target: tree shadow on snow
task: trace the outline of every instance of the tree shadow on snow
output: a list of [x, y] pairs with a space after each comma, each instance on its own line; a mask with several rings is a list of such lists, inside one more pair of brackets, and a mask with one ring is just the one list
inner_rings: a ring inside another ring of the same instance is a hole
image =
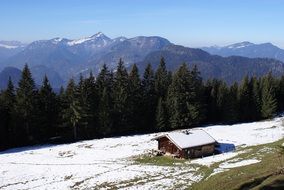
[[0, 155], [14, 153], [18, 153], [28, 151], [30, 151], [42, 149], [51, 148], [56, 146], [58, 145], [52, 144], [47, 144], [45, 145], [40, 145], [28, 146], [15, 148], [11, 148], [6, 150], [0, 151]]

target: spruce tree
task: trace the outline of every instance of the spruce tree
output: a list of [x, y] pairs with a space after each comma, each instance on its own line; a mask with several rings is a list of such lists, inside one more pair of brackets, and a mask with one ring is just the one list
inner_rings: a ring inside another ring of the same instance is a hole
[[113, 125], [112, 114], [110, 98], [110, 94], [107, 88], [108, 87], [105, 87], [102, 92], [100, 97], [99, 106], [99, 112], [98, 114], [99, 118], [98, 123], [99, 121], [99, 129], [98, 133], [103, 136], [105, 136], [109, 135], [113, 132], [112, 123]]
[[283, 75], [278, 82], [277, 95], [278, 111], [280, 111], [280, 112], [284, 110], [284, 75]]
[[229, 93], [227, 97], [227, 101], [228, 107], [226, 114], [227, 122], [231, 124], [236, 123], [239, 119], [239, 108], [238, 91], [238, 85], [239, 84], [235, 83], [229, 88]]
[[113, 75], [108, 69], [106, 65], [104, 64], [101, 71], [98, 76], [96, 82], [96, 87], [98, 95], [99, 102], [98, 105], [98, 133], [103, 136], [110, 135], [113, 131], [112, 125], [113, 121], [113, 103], [112, 99], [113, 83]]
[[113, 97], [113, 104], [114, 123], [116, 123], [116, 127], [117, 127], [116, 131], [117, 133], [130, 132], [129, 127], [129, 121], [127, 116], [129, 115], [129, 104], [128, 106], [129, 98], [129, 83], [128, 74], [123, 62], [120, 58], [114, 78]]
[[33, 79], [30, 71], [27, 65], [25, 65], [24, 69], [23, 69], [21, 78], [19, 82], [18, 87], [16, 94], [16, 102], [15, 106], [16, 112], [18, 116], [17, 121], [17, 125], [16, 134], [17, 132], [16, 138], [25, 143], [29, 143], [33, 141], [34, 141], [35, 135], [35, 131], [36, 127], [39, 127], [37, 123], [38, 106], [37, 103], [38, 93]]
[[39, 91], [39, 95], [40, 113], [40, 117], [41, 117], [40, 121], [39, 138], [43, 139], [47, 139], [51, 137], [56, 135], [57, 126], [59, 121], [58, 122], [59, 112], [58, 103], [56, 95], [53, 91], [48, 79], [46, 75], [43, 80], [43, 83]]
[[14, 86], [12, 82], [11, 77], [9, 77], [7, 88], [0, 95], [0, 148], [1, 150], [1, 145], [2, 143], [2, 148], [6, 148], [13, 145], [15, 142], [14, 134], [15, 122], [14, 123], [15, 115], [15, 108], [14, 110], [15, 104], [15, 93]]
[[261, 114], [264, 119], [270, 118], [276, 114], [277, 108], [277, 103], [276, 99], [275, 94], [274, 80], [271, 74], [271, 72], [269, 75], [263, 78], [262, 87], [262, 97], [261, 99], [262, 103], [261, 110]]
[[85, 97], [85, 107], [87, 119], [87, 131], [88, 137], [93, 137], [97, 136], [98, 124], [98, 113], [99, 101], [99, 97], [95, 80], [95, 78], [92, 73], [91, 71], [90, 74], [88, 78], [86, 80], [85, 78], [84, 84], [83, 93]]
[[260, 84], [259, 80], [255, 77], [252, 77], [250, 82], [252, 89], [252, 96], [251, 101], [252, 109], [252, 120], [257, 120], [261, 119], [261, 97]]
[[227, 101], [229, 100], [229, 90], [226, 84], [227, 83], [221, 82], [218, 87], [216, 101], [217, 104], [216, 104], [218, 112], [217, 111], [217, 116], [216, 120], [220, 122], [225, 122], [231, 119], [229, 117], [227, 114], [229, 113], [230, 107], [231, 102]]
[[161, 97], [160, 97], [158, 101], [158, 103], [156, 111], [156, 131], [164, 131], [168, 129], [168, 120], [166, 111], [166, 107], [165, 103]]
[[132, 67], [132, 68], [129, 75], [129, 103], [128, 101], [129, 107], [129, 116], [128, 114], [130, 124], [132, 129], [135, 131], [143, 130], [140, 128], [144, 126], [141, 125], [141, 119], [142, 121], [141, 115], [143, 110], [142, 109], [142, 89], [141, 82], [138, 69], [135, 63]]
[[157, 96], [160, 97], [165, 98], [167, 93], [168, 87], [170, 83], [169, 79], [170, 79], [168, 72], [166, 68], [166, 64], [164, 58], [162, 57], [160, 61], [160, 63], [157, 70], [155, 74], [155, 88]]
[[81, 120], [83, 117], [82, 113], [82, 109], [79, 101], [77, 97], [78, 97], [77, 93], [78, 93], [75, 83], [74, 79], [70, 79], [66, 89], [65, 96], [64, 108], [63, 110], [62, 117], [64, 126], [68, 128], [72, 127], [72, 138], [75, 140], [79, 139], [78, 138], [78, 130], [79, 124]]
[[143, 127], [144, 125], [144, 130], [147, 131], [153, 131], [154, 129], [155, 122], [155, 118], [157, 103], [157, 98], [155, 90], [155, 83], [154, 72], [150, 64], [148, 64], [144, 72], [142, 82], [142, 87], [143, 91], [142, 96], [143, 94], [142, 100], [143, 104], [142, 105], [142, 116], [141, 122]]
[[240, 112], [240, 120], [243, 121], [251, 121], [252, 119], [252, 112], [253, 114], [252, 108], [253, 110], [252, 101], [252, 91], [251, 84], [250, 84], [248, 76], [245, 76], [243, 80], [239, 89], [239, 100], [240, 106], [239, 104]]
[[202, 78], [200, 75], [200, 73], [196, 65], [194, 65], [194, 66], [191, 72], [190, 71], [191, 76], [190, 87], [191, 88], [190, 95], [190, 99], [192, 103], [191, 110], [191, 116], [193, 120], [193, 124], [195, 124], [199, 123], [203, 121], [205, 116], [204, 115], [205, 111], [204, 110], [204, 106], [203, 104], [204, 100], [203, 93], [204, 89], [203, 85]]
[[172, 129], [181, 128], [186, 128], [191, 127], [195, 124], [199, 123], [201, 118], [202, 113], [201, 113], [200, 90], [202, 83], [199, 83], [199, 77], [194, 73], [189, 71], [186, 64], [182, 64], [182, 65], [174, 75], [173, 78], [172, 83], [169, 88], [168, 99], [168, 103], [170, 119], [170, 125]]
[[81, 118], [78, 125], [78, 133], [80, 133], [80, 136], [84, 138], [90, 138], [92, 134], [90, 133], [96, 131], [91, 129], [93, 128], [95, 117], [95, 112], [96, 102], [94, 78], [93, 79], [92, 73], [89, 79], [84, 79], [82, 75], [80, 76], [80, 80], [75, 92], [75, 99], [78, 103], [78, 105], [80, 108], [79, 113], [81, 117]]

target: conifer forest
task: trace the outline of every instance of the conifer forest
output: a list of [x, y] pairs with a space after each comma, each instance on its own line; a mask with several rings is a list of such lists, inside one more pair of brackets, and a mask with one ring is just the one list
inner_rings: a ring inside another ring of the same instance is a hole
[[43, 83], [39, 86], [35, 83], [28, 66], [24, 67], [20, 81], [15, 86], [10, 79], [6, 88], [0, 92], [0, 149], [46, 143], [60, 143], [88, 139], [125, 135], [129, 135], [195, 127], [207, 124], [229, 124], [253, 121], [270, 118], [284, 110], [284, 83], [284, 77], [276, 78], [270, 73], [262, 77], [244, 77], [241, 83], [226, 84], [223, 80], [211, 79], [203, 82], [197, 67], [189, 68], [186, 64], [182, 64], [179, 69], [172, 73], [167, 70], [165, 61], [162, 57], [159, 66], [155, 71], [149, 64], [144, 71], [138, 71], [137, 65], [133, 65], [129, 72], [121, 59], [118, 63], [116, 70], [111, 72], [105, 64], [96, 76], [91, 73], [85, 79], [82, 75], [77, 83], [75, 79], [70, 79], [67, 86], [56, 93], [51, 86], [47, 77], [44, 78]]

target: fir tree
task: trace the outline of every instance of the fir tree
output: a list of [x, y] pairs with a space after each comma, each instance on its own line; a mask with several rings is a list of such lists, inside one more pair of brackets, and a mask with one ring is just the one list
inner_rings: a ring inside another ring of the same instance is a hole
[[255, 77], [252, 77], [250, 83], [250, 84], [252, 88], [252, 96], [251, 100], [252, 112], [252, 120], [257, 120], [261, 119], [261, 99], [260, 84], [259, 80]]
[[92, 77], [85, 80], [81, 74], [79, 83], [75, 91], [75, 101], [76, 101], [78, 105], [77, 106], [81, 108], [77, 110], [79, 115], [80, 115], [80, 119], [78, 122], [78, 133], [79, 131], [81, 137], [86, 138], [90, 138], [90, 132], [92, 132], [91, 128], [93, 123], [94, 119], [95, 112], [91, 110], [96, 108], [95, 107], [95, 100], [96, 100], [94, 88], [95, 86], [93, 82], [93, 75]]
[[35, 129], [37, 126], [38, 128], [36, 120], [38, 112], [37, 101], [37, 93], [38, 93], [35, 87], [35, 83], [33, 79], [30, 71], [27, 65], [25, 65], [24, 70], [23, 68], [21, 79], [20, 79], [16, 95], [16, 102], [15, 106], [18, 117], [17, 130], [16, 128], [17, 132], [16, 138], [21, 139], [27, 143], [33, 141], [34, 141]]
[[39, 114], [41, 118], [40, 120], [39, 137], [43, 139], [46, 139], [56, 135], [56, 129], [58, 122], [59, 109], [57, 100], [56, 95], [53, 91], [48, 79], [46, 75], [43, 80], [43, 83], [39, 91], [39, 98], [40, 110], [40, 114]]
[[98, 113], [99, 101], [99, 97], [95, 80], [95, 78], [92, 73], [91, 71], [89, 76], [84, 82], [83, 94], [85, 94], [85, 106], [87, 109], [86, 108], [87, 121], [88, 125], [87, 126], [87, 132], [89, 137], [93, 137], [97, 136], [98, 124]]
[[75, 83], [73, 79], [70, 79], [70, 80], [67, 86], [65, 96], [64, 108], [63, 110], [62, 117], [64, 126], [68, 128], [71, 127], [72, 127], [73, 135], [72, 135], [74, 140], [77, 140], [78, 138], [78, 125], [82, 118], [81, 111], [82, 109], [78, 100], [76, 97], [76, 87]]
[[172, 83], [169, 88], [168, 101], [168, 105], [170, 112], [170, 124], [172, 129], [179, 128], [185, 128], [190, 127], [195, 124], [199, 122], [201, 118], [201, 103], [199, 98], [200, 92], [199, 93], [200, 88], [197, 74], [190, 72], [184, 63], [175, 74], [173, 77]]
[[270, 118], [276, 114], [277, 108], [277, 102], [275, 96], [275, 91], [273, 78], [271, 74], [271, 72], [269, 75], [263, 78], [262, 87], [262, 99], [261, 114], [264, 119]]
[[134, 64], [129, 75], [129, 100], [128, 105], [129, 103], [129, 120], [130, 124], [134, 131], [139, 131], [143, 130], [140, 128], [143, 127], [140, 122], [142, 118], [141, 117], [142, 111], [141, 106], [142, 108], [142, 100], [141, 102], [142, 96], [142, 89], [141, 82], [137, 66]]
[[155, 90], [155, 83], [154, 72], [150, 64], [148, 64], [144, 72], [142, 82], [142, 87], [143, 91], [142, 96], [143, 94], [142, 100], [143, 104], [142, 105], [142, 119], [141, 121], [143, 127], [144, 125], [144, 130], [148, 131], [152, 131], [154, 130], [155, 118], [157, 103], [157, 98]]
[[243, 121], [251, 121], [252, 119], [252, 99], [252, 89], [249, 80], [248, 76], [245, 76], [239, 89], [239, 93], [240, 113], [240, 120]]
[[98, 124], [99, 126], [98, 133], [103, 136], [110, 135], [113, 131], [112, 125], [113, 121], [112, 91], [113, 89], [113, 77], [112, 73], [108, 70], [107, 66], [104, 64], [102, 69], [98, 76], [96, 81], [96, 85], [97, 89], [99, 102], [98, 105]]
[[282, 76], [278, 83], [279, 84], [278, 86], [277, 93], [278, 91], [277, 95], [278, 109], [279, 111], [283, 111], [284, 109], [284, 76]]
[[113, 130], [112, 125], [113, 121], [112, 120], [112, 114], [110, 102], [110, 94], [107, 88], [105, 87], [102, 92], [99, 103], [99, 114], [98, 112], [99, 118], [99, 133], [103, 136], [105, 136], [110, 135]]
[[169, 78], [170, 78], [168, 72], [166, 68], [166, 64], [164, 58], [162, 57], [160, 61], [160, 63], [157, 70], [155, 74], [155, 88], [157, 96], [160, 97], [165, 98], [167, 93], [168, 87], [170, 83]]
[[218, 112], [217, 111], [217, 116], [216, 120], [220, 122], [224, 122], [229, 120], [230, 119], [228, 115], [227, 115], [230, 108], [230, 106], [231, 102], [228, 101], [229, 95], [229, 90], [226, 84], [227, 83], [221, 82], [218, 86], [217, 92], [216, 103], [217, 108]]
[[156, 113], [156, 131], [164, 131], [168, 129], [168, 121], [166, 111], [166, 106], [164, 101], [163, 101], [161, 97], [160, 97], [158, 101], [158, 103]]
[[231, 124], [236, 123], [239, 119], [239, 108], [238, 91], [238, 85], [239, 84], [235, 83], [230, 87], [228, 96], [227, 97], [227, 106], [228, 104], [227, 111], [225, 113], [226, 119], [227, 117], [226, 121]]
[[7, 89], [3, 91], [0, 95], [0, 150], [1, 148], [1, 143], [3, 148], [6, 147], [13, 146], [11, 145], [15, 144], [14, 131], [15, 125], [14, 121], [15, 117], [15, 108], [14, 110], [15, 104], [15, 93], [14, 86], [12, 82], [11, 77], [9, 77], [7, 88]]
[[128, 102], [129, 100], [129, 83], [128, 74], [124, 65], [123, 61], [120, 58], [119, 64], [118, 62], [117, 70], [114, 77], [113, 98], [114, 107], [113, 108], [114, 119], [114, 123], [116, 123], [118, 133], [127, 132], [125, 131], [131, 132], [128, 130], [129, 124], [128, 118], [129, 110]]

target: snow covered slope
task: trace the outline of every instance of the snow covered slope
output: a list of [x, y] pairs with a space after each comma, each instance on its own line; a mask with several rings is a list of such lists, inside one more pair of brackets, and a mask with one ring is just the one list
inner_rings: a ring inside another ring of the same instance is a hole
[[[284, 137], [283, 116], [273, 120], [269, 121], [241, 124], [229, 126], [211, 126], [202, 128], [219, 142], [229, 144], [234, 144], [238, 150], [231, 152], [190, 161], [185, 165], [176, 163], [174, 166], [142, 165], [134, 161], [133, 157], [157, 148], [157, 141], [150, 140], [163, 133], [110, 138], [86, 141], [71, 144], [52, 146], [54, 145], [37, 146], [13, 149], [4, 152], [0, 152], [0, 189], [4, 190], [9, 189], [13, 190], [20, 189], [106, 189], [114, 188], [129, 189], [159, 189], [172, 188], [178, 184], [181, 189], [189, 185], [202, 179], [201, 172], [198, 171], [202, 164], [209, 166], [215, 162], [225, 161], [241, 153], [237, 148], [267, 143], [276, 141]], [[251, 159], [246, 161], [228, 162], [222, 163], [215, 173], [231, 168], [256, 163], [260, 161]]]

